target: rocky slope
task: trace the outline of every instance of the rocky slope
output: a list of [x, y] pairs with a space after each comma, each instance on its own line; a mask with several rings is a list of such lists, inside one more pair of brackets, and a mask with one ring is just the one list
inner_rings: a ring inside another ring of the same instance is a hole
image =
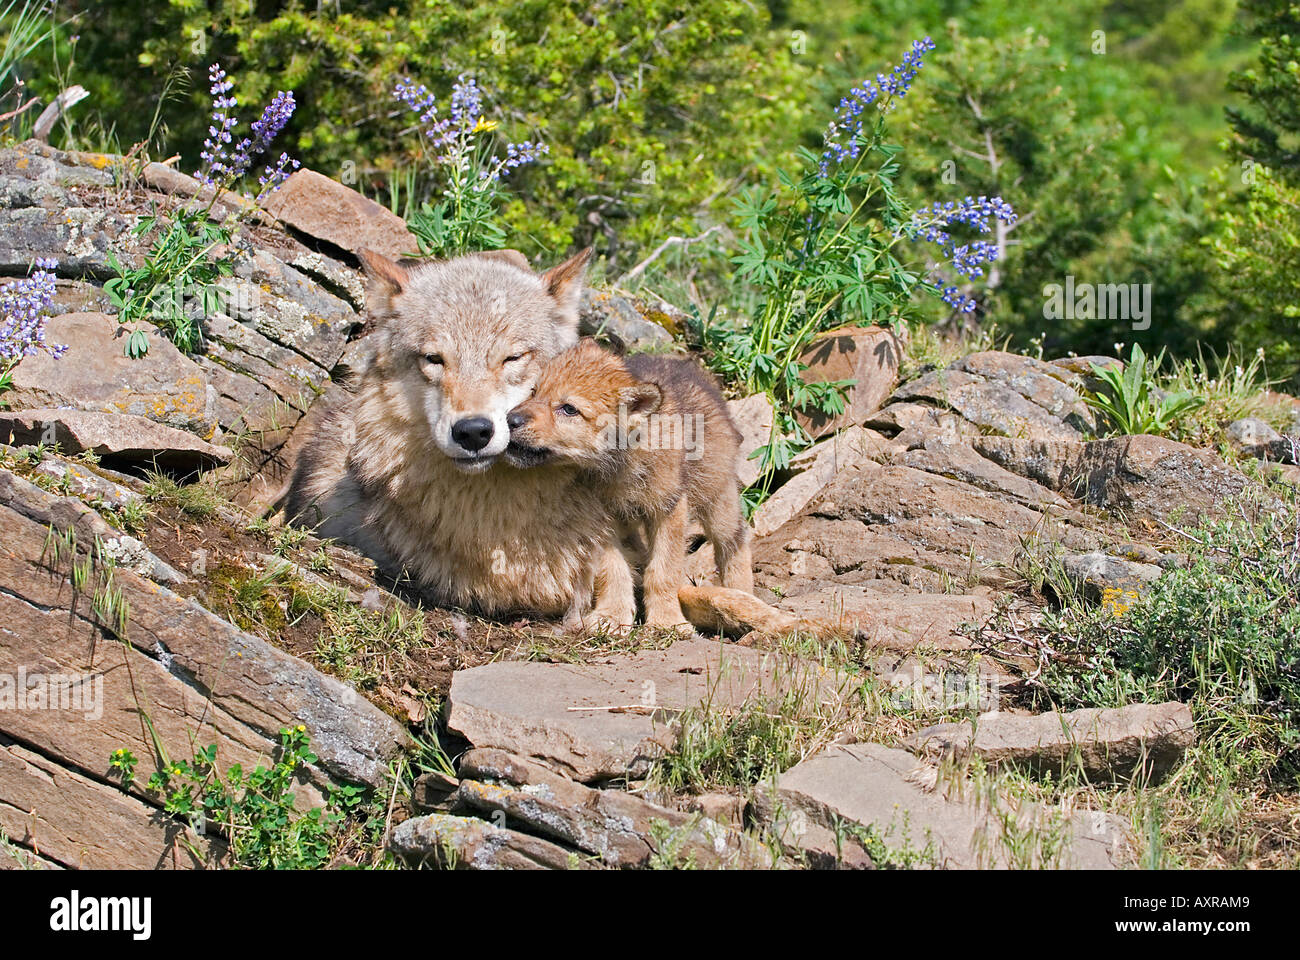
[[[804, 631], [867, 651], [871, 675], [917, 704], [963, 696], [939, 712], [952, 717], [997, 709], [1017, 680], [1015, 665], [982, 656], [973, 629], [999, 610], [1032, 621], [1017, 565], [1041, 544], [1060, 550], [1064, 570], [1104, 600], [1139, 590], [1181, 560], [1161, 532], [1170, 520], [1209, 510], [1250, 481], [1214, 454], [1151, 436], [1086, 440], [1095, 423], [1082, 397], [1087, 365], [984, 351], [898, 384], [902, 346], [884, 331], [846, 331], [821, 340], [806, 359], [827, 378], [859, 380], [843, 422], [809, 424], [824, 439], [802, 456], [755, 518], [759, 604], [721, 610], [717, 593], [698, 592], [700, 623], [724, 623], [733, 643], [713, 637], [561, 640], [544, 624], [490, 624], [451, 610], [416, 611], [378, 585], [363, 557], [259, 519], [322, 408], [367, 361], [364, 299], [354, 249], [366, 245], [399, 251], [405, 234], [389, 213], [327, 178], [301, 172], [253, 226], [230, 279], [232, 313], [207, 318], [203, 351], [187, 357], [154, 332], [146, 359], [128, 360], [102, 288], [112, 251], [129, 266], [143, 254], [132, 231], [143, 211], [195, 192], [194, 181], [158, 164], [134, 171], [114, 157], [64, 154], [34, 143], [0, 151], [0, 275], [21, 276], [37, 256], [60, 260], [58, 299], [47, 337], [69, 347], [62, 360], [34, 356], [19, 366], [1, 418], [0, 678], [62, 678], [100, 692], [93, 703], [72, 697], [0, 708], [0, 862], [55, 867], [196, 867], [227, 861], [225, 838], [159, 813], [159, 797], [142, 784], [167, 755], [215, 743], [221, 763], [252, 767], [275, 755], [281, 728], [305, 726], [317, 758], [297, 779], [299, 808], [320, 805], [331, 783], [356, 783], [394, 797], [393, 771], [439, 720], [457, 766], [418, 777], [391, 815], [390, 851], [405, 862], [474, 868], [872, 866], [915, 855], [933, 866], [1012, 866], [1008, 830], [1045, 828], [1053, 812], [968, 788], [950, 762], [954, 754], [1051, 766], [1079, 746], [1097, 779], [1165, 771], [1196, 736], [1182, 705], [1042, 717], [914, 731], [909, 741], [823, 743], [781, 775], [749, 792], [690, 794], [653, 780], [654, 766], [704, 712], [737, 712], [798, 689], [804, 711], [842, 711], [864, 684], [771, 635]], [[1077, 810], [1057, 824], [1069, 840], [1034, 866], [1121, 866], [1129, 862], [1127, 827], [1109, 815]], [[670, 341], [657, 316], [614, 290], [586, 296], [584, 328], [638, 346]], [[772, 421], [762, 397], [732, 401], [752, 451]], [[1240, 428], [1248, 452], [1293, 461], [1282, 438]], [[123, 747], [139, 755], [143, 776], [124, 789], [108, 758]], [[696, 584], [708, 582], [708, 550], [690, 557]]]

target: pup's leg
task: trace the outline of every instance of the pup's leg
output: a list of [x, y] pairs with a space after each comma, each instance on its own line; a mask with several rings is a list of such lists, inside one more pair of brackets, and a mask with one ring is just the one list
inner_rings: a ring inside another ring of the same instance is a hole
[[739, 492], [731, 481], [719, 495], [699, 511], [701, 524], [714, 549], [715, 561], [719, 575], [725, 587], [752, 593], [754, 586], [750, 543], [751, 531], [744, 519]]
[[684, 496], [667, 516], [647, 523], [649, 539], [649, 556], [643, 576], [643, 590], [647, 626], [660, 627], [689, 628], [677, 597], [678, 588], [682, 585], [687, 523], [689, 510], [688, 501]]
[[635, 596], [632, 570], [624, 553], [616, 543], [605, 548], [598, 560], [595, 571], [595, 605], [589, 620], [589, 625], [625, 633], [633, 624], [635, 616]]

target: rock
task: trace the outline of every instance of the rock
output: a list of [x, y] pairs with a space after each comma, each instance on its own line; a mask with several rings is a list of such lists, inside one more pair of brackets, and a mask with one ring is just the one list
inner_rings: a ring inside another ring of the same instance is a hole
[[[289, 348], [323, 372], [328, 372], [341, 356], [349, 338], [362, 324], [362, 317], [348, 302], [333, 293], [315, 278], [262, 250], [238, 256], [234, 268], [234, 279], [229, 282], [235, 291], [229, 302], [227, 313], [276, 344]], [[311, 370], [299, 361], [300, 370], [288, 370], [303, 382], [315, 382]]]
[[[1047, 839], [1058, 813], [1053, 809], [1014, 801], [1006, 796], [975, 798], [967, 785], [935, 783], [935, 769], [919, 763], [910, 753], [870, 743], [833, 746], [782, 774], [774, 786], [760, 786], [755, 809], [764, 822], [772, 823], [780, 810], [787, 817], [802, 815], [824, 829], [835, 829], [836, 818], [869, 830], [897, 857], [909, 855], [945, 868], [1058, 866], [1091, 869], [1113, 869], [1122, 861], [1125, 833], [1118, 818], [1106, 813], [1076, 813], [1065, 826], [1071, 837], [1061, 850], [1054, 841], [1027, 846], [1023, 839], [1036, 833]], [[1016, 824], [1015, 838], [1004, 833], [1003, 816]]]
[[1087, 444], [1081, 465], [1083, 497], [1087, 501], [1134, 518], [1169, 521], [1179, 517], [1185, 521], [1212, 514], [1224, 500], [1242, 493], [1248, 485], [1246, 477], [1229, 467], [1215, 454], [1206, 450], [1198, 450], [1165, 438], [1144, 435], [1092, 441]]
[[953, 409], [971, 423], [1004, 436], [1040, 440], [1066, 439], [1077, 440], [1082, 438], [1080, 431], [1000, 381], [988, 380], [960, 370], [948, 369], [931, 372], [898, 388], [889, 399], [896, 401], [912, 401], [923, 400]]
[[846, 468], [796, 517], [772, 535], [756, 541], [753, 553], [758, 584], [780, 583], [789, 596], [802, 591], [790, 590], [788, 546], [822, 555], [833, 565], [836, 583], [863, 584], [873, 580], [893, 580], [927, 592], [944, 593], [966, 584], [1005, 584], [1007, 567], [1021, 551], [1023, 537], [1034, 533], [1059, 539], [1070, 549], [1082, 552], [1098, 548], [1098, 537], [1080, 523], [1084, 520], [1076, 512], [1054, 517], [964, 483], [902, 465], [883, 465], [867, 462]]
[[138, 415], [210, 439], [216, 427], [216, 395], [203, 371], [155, 329], [146, 324], [151, 346], [144, 358], [132, 359], [123, 355], [124, 332], [114, 317], [101, 313], [79, 313], [52, 317], [46, 324], [47, 341], [68, 346], [67, 352], [58, 361], [44, 352], [24, 359], [13, 372], [13, 390], [5, 395], [10, 408], [66, 407], [80, 410]]
[[675, 745], [677, 733], [672, 721], [680, 711], [706, 701], [719, 708], [733, 706], [811, 675], [827, 685], [826, 696], [832, 698], [831, 682], [819, 667], [751, 649], [699, 639], [682, 639], [666, 650], [649, 650], [587, 664], [524, 662], [499, 662], [454, 673], [448, 698], [447, 727], [479, 748], [494, 748], [535, 760], [582, 782], [645, 777], [653, 760]]
[[92, 467], [84, 463], [75, 463], [62, 457], [47, 454], [39, 463], [31, 467], [32, 472], [51, 478], [59, 488], [94, 506], [100, 504], [113, 509], [120, 510], [143, 500], [141, 494], [98, 471], [103, 468]]
[[460, 785], [459, 780], [437, 771], [430, 771], [417, 777], [413, 785], [411, 802], [414, 809], [424, 812], [434, 811], [445, 812], [454, 806], [454, 798]]
[[771, 438], [774, 414], [770, 400], [764, 394], [757, 394], [738, 400], [728, 401], [728, 408], [732, 418], [742, 435], [737, 467], [741, 487], [747, 487], [760, 476], [759, 458], [749, 459], [755, 451], [767, 445]]
[[142, 464], [184, 472], [190, 472], [230, 461], [233, 455], [229, 448], [213, 445], [192, 434], [138, 416], [97, 412], [46, 408], [0, 412], [0, 437], [11, 445], [58, 444], [61, 453], [74, 454], [90, 451], [111, 464]]
[[971, 354], [956, 362], [953, 368], [1005, 384], [1025, 398], [1078, 430], [1088, 433], [1096, 433], [1096, 416], [1075, 388], [1065, 381], [1072, 380], [1079, 384], [1078, 378], [1063, 375], [1063, 368], [1035, 358], [999, 351], [985, 351]]
[[1240, 454], [1260, 459], [1265, 459], [1287, 463], [1296, 463], [1296, 451], [1290, 441], [1264, 420], [1252, 417], [1239, 419], [1230, 423], [1225, 429], [1225, 434], [1232, 445]]
[[666, 346], [673, 342], [672, 334], [659, 324], [646, 318], [631, 298], [610, 290], [583, 288], [580, 304], [580, 334], [612, 340], [617, 346], [631, 350]]
[[845, 467], [884, 455], [889, 443], [879, 434], [856, 425], [814, 445], [793, 459], [792, 468], [797, 471], [792, 478], [787, 480], [759, 507], [752, 519], [755, 535], [764, 536], [774, 531], [794, 516]]
[[1086, 443], [1046, 442], [984, 436], [972, 442], [978, 452], [1009, 470], [1028, 477], [1048, 487], [1133, 518], [1167, 521], [1178, 515], [1190, 520], [1213, 511], [1224, 499], [1241, 494], [1249, 482], [1210, 451], [1195, 449], [1165, 438], [1145, 435], [1092, 440]]
[[263, 202], [263, 209], [298, 231], [354, 254], [363, 249], [370, 249], [392, 259], [416, 251], [416, 239], [407, 229], [404, 221], [386, 208], [328, 177], [306, 168], [297, 171], [275, 192]]
[[394, 829], [389, 839], [389, 848], [413, 867], [435, 866], [447, 869], [492, 870], [583, 869], [589, 866], [575, 853], [552, 843], [476, 819], [435, 813], [406, 820]]
[[1071, 505], [1052, 490], [1003, 468], [975, 452], [969, 444], [964, 442], [950, 442], [937, 437], [928, 437], [922, 448], [910, 450], [896, 460], [901, 464], [961, 482], [982, 490], [1001, 495], [1007, 499], [1035, 509], [1071, 510]]
[[990, 764], [1013, 763], [1039, 772], [1051, 771], [1058, 777], [1066, 770], [1080, 767], [1091, 781], [1125, 781], [1137, 776], [1145, 782], [1157, 782], [1169, 772], [1196, 741], [1196, 729], [1187, 704], [1173, 702], [1156, 705], [1140, 704], [1114, 709], [1083, 709], [1064, 714], [1054, 713], [1026, 716], [998, 712], [983, 714], [974, 722], [974, 737], [971, 723], [946, 723], [928, 727], [908, 739], [907, 746], [931, 756], [977, 754]]
[[862, 586], [833, 584], [781, 599], [779, 605], [798, 617], [827, 622], [849, 632], [858, 632], [873, 645], [888, 650], [910, 652], [921, 646], [938, 650], [963, 650], [971, 647], [970, 639], [960, 630], [963, 624], [981, 625], [992, 615], [995, 604], [987, 591], [976, 594], [958, 595], [924, 593], [905, 595], [875, 593]]
[[62, 497], [45, 491], [7, 470], [0, 469], [0, 504], [39, 524], [61, 530], [73, 529], [80, 543], [100, 542], [111, 546], [113, 542], [133, 544], [131, 561], [126, 565], [139, 575], [167, 584], [184, 582], [187, 578], [143, 547], [138, 540], [124, 535], [104, 521], [98, 513], [72, 497]]
[[1119, 591], [1130, 594], [1145, 593], [1147, 587], [1163, 573], [1161, 566], [1108, 556], [1097, 550], [1086, 554], [1067, 554], [1062, 561], [1065, 572], [1071, 579], [1095, 598], [1104, 595], [1108, 591]]
[[532, 761], [496, 750], [472, 750], [462, 758], [461, 773], [464, 778], [458, 796], [461, 804], [487, 814], [504, 813], [506, 821], [601, 858], [603, 865], [623, 868], [648, 866], [652, 856], [673, 857], [706, 868], [767, 866], [770, 860], [756, 843], [704, 816], [670, 809], [619, 789], [597, 790], [572, 781]]
[[687, 805], [688, 810], [702, 814], [703, 816], [720, 824], [733, 826], [738, 828], [743, 826], [745, 811], [749, 803], [745, 797], [727, 793], [707, 792], [689, 798]]
[[894, 402], [872, 414], [865, 421], [865, 427], [893, 434], [914, 431], [927, 436], [931, 434], [955, 443], [964, 437], [979, 436], [979, 430], [967, 420], [951, 411], [913, 402]]
[[[401, 727], [348, 686], [224, 620], [197, 604], [121, 566], [113, 571], [113, 586], [128, 615], [125, 638], [133, 648], [157, 661], [191, 690], [199, 703], [210, 697], [212, 706], [267, 739], [278, 742], [280, 728], [302, 724], [307, 728], [321, 768], [333, 777], [377, 787], [385, 780], [388, 763], [408, 739]], [[10, 593], [32, 607], [65, 613], [46, 622], [49, 633], [22, 636], [22, 650], [58, 643], [77, 624], [66, 615], [78, 601], [65, 575], [50, 576], [46, 524], [57, 520], [56, 529], [86, 530], [98, 517], [81, 504], [68, 498], [52, 498], [57, 502], [46, 510], [52, 521], [37, 522], [7, 507], [0, 508], [0, 523], [6, 531], [6, 552], [0, 552], [0, 581]], [[83, 555], [95, 540], [77, 533]], [[0, 471], [0, 480], [15, 489], [21, 482]], [[88, 517], [80, 523], [60, 519], [79, 512]]]
[[806, 383], [853, 380], [854, 384], [847, 389], [845, 411], [835, 418], [817, 412], [797, 412], [797, 419], [813, 438], [819, 438], [847, 426], [860, 425], [880, 407], [896, 386], [903, 347], [892, 331], [879, 327], [866, 327], [844, 327], [821, 334], [800, 354], [799, 361], [807, 366], [800, 375]]
[[132, 796], [66, 767], [0, 734], [0, 829], [11, 842], [37, 852], [42, 859], [70, 868], [106, 870], [190, 869], [219, 866], [226, 851], [220, 840], [208, 838]]

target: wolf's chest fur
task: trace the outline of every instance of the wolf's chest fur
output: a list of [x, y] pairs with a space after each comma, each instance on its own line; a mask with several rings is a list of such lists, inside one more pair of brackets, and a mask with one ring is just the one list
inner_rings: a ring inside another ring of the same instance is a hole
[[556, 617], [567, 609], [597, 551], [612, 536], [608, 512], [595, 491], [578, 482], [578, 472], [561, 467], [520, 470], [501, 463], [476, 476], [463, 473], [425, 439], [425, 432], [388, 421], [378, 425], [360, 422], [348, 465], [361, 482], [367, 502], [367, 520], [377, 527], [396, 564], [436, 602], [467, 607], [492, 616], [520, 611]]

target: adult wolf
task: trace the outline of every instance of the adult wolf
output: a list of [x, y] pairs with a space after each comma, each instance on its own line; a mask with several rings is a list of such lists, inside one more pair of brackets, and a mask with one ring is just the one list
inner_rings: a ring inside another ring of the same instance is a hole
[[[407, 577], [422, 594], [437, 603], [467, 607], [489, 615], [522, 612], [554, 617], [570, 611], [596, 556], [608, 549], [611, 527], [607, 509], [571, 470], [518, 470], [501, 460], [509, 442], [506, 414], [530, 395], [543, 362], [577, 341], [578, 307], [589, 249], [539, 275], [517, 251], [483, 253], [408, 268], [371, 253], [362, 255], [368, 275], [367, 305], [375, 327], [376, 351], [355, 395], [330, 412], [302, 452], [282, 502], [290, 520], [361, 549], [391, 575]], [[574, 511], [574, 503], [587, 501], [591, 509]]]

